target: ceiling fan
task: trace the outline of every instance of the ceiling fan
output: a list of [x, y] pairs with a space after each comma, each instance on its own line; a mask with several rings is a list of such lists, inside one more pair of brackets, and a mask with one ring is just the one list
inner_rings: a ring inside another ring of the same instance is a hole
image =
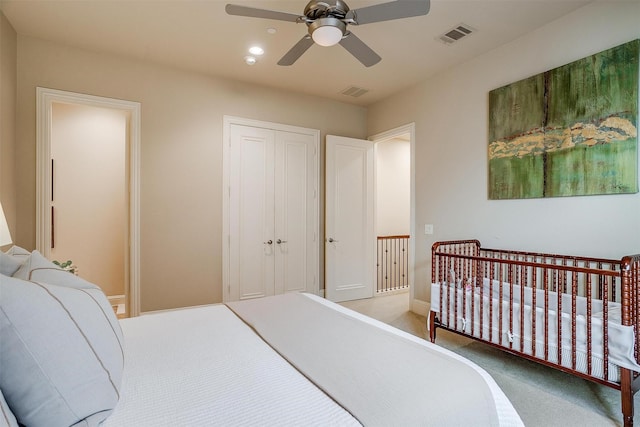
[[341, 45], [364, 65], [369, 67], [379, 62], [382, 58], [351, 32], [347, 30], [347, 25], [359, 25], [424, 15], [428, 14], [430, 7], [430, 0], [398, 0], [351, 10], [343, 0], [311, 0], [306, 6], [302, 15], [287, 13], [231, 4], [227, 4], [225, 10], [229, 15], [233, 15], [278, 20], [306, 24], [309, 32], [299, 41], [279, 60], [278, 65], [287, 66], [291, 65], [315, 43], [324, 46]]

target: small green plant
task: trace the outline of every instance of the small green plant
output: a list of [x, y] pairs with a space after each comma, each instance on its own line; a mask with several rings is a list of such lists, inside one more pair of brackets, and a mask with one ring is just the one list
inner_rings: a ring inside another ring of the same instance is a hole
[[64, 262], [61, 262], [54, 260], [53, 263], [62, 269], [62, 270], [67, 271], [73, 274], [77, 274], [77, 268], [70, 259]]

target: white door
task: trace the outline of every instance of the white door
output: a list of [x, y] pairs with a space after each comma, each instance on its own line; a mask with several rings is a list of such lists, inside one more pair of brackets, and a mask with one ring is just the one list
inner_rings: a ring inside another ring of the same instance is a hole
[[326, 139], [326, 199], [325, 251], [326, 297], [335, 302], [373, 297], [374, 287], [375, 254], [373, 169], [374, 165], [374, 144], [369, 141], [328, 135]]
[[316, 155], [313, 135], [277, 131], [275, 143], [275, 226], [274, 234], [275, 266], [275, 290], [277, 294], [296, 291], [306, 291], [315, 292], [317, 285], [318, 243], [315, 225], [317, 193], [316, 188]]
[[232, 300], [274, 295], [274, 153], [275, 135], [273, 130], [233, 125], [230, 130], [231, 147], [230, 162], [230, 266], [229, 276]]
[[236, 124], [231, 124], [229, 130], [230, 139], [229, 170], [229, 296], [227, 300], [238, 300], [304, 290], [314, 292], [317, 287], [318, 263], [317, 220], [317, 158], [315, 137], [311, 135]]

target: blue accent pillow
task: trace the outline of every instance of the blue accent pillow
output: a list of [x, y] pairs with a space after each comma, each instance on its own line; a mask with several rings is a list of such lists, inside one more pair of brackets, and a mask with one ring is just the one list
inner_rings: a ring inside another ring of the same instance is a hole
[[0, 273], [7, 276], [11, 276], [21, 267], [22, 261], [10, 255], [0, 251]]
[[5, 400], [1, 390], [0, 391], [0, 427], [18, 427], [17, 421], [13, 413], [12, 413]]
[[[68, 426], [81, 422], [85, 425], [97, 425], [109, 416], [118, 402], [124, 361], [123, 336], [114, 312], [103, 292], [97, 286], [58, 268], [35, 250], [13, 278], [4, 276], [0, 282], [0, 373], [0, 388], [19, 423], [28, 426]], [[22, 280], [17, 277], [24, 277], [31, 280]]]

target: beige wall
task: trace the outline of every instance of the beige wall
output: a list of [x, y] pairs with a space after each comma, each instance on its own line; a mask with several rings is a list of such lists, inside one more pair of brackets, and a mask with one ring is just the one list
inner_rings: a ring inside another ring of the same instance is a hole
[[55, 244], [49, 254], [50, 258], [61, 262], [72, 260], [82, 278], [98, 285], [108, 296], [125, 294], [125, 253], [127, 237], [127, 175], [126, 171], [127, 127], [127, 113], [119, 110], [58, 103], [53, 103], [52, 108], [51, 153], [54, 163], [54, 174]]
[[416, 124], [415, 160], [416, 164], [416, 230], [421, 230], [425, 223], [434, 223], [435, 233], [429, 237], [417, 232], [416, 252], [415, 297], [429, 301], [430, 265], [430, 248], [435, 240], [477, 238], [486, 246], [619, 258], [627, 254], [640, 252], [640, 194], [498, 201], [487, 200], [488, 91], [640, 37], [640, 2], [595, 2], [514, 41], [431, 78], [418, 85], [370, 107], [368, 117], [368, 134], [375, 134], [411, 122]]
[[376, 144], [376, 232], [378, 236], [403, 235], [410, 235], [410, 145], [409, 141], [398, 139], [387, 140]]
[[16, 115], [17, 55], [17, 34], [2, 12], [0, 12], [0, 199], [13, 239], [16, 239], [17, 222], [15, 176]]
[[341, 103], [234, 82], [109, 55], [85, 51], [20, 35], [18, 41], [17, 136], [17, 179], [19, 226], [16, 241], [27, 248], [35, 246], [35, 91], [37, 86], [141, 102], [141, 310], [145, 311], [217, 302], [222, 300], [221, 232], [222, 228], [222, 134], [223, 114], [320, 129], [323, 137], [328, 133], [359, 138], [366, 138], [366, 109]]
[[[485, 245], [612, 257], [640, 251], [640, 195], [596, 196], [531, 200], [487, 201], [487, 104], [490, 90], [639, 37], [639, 2], [594, 2], [536, 31], [431, 78], [422, 83], [366, 109], [315, 98], [218, 79], [118, 57], [79, 50], [23, 36], [17, 38], [18, 63], [15, 185], [8, 185], [9, 191], [15, 187], [18, 224], [13, 240], [30, 249], [35, 243], [35, 86], [40, 86], [142, 102], [142, 226], [141, 235], [142, 310], [152, 310], [221, 300], [221, 156], [222, 116], [226, 114], [320, 129], [323, 137], [328, 133], [363, 138], [415, 121], [416, 125], [416, 230], [421, 230], [425, 222], [435, 224], [434, 236], [416, 235], [416, 298], [429, 300], [430, 248], [435, 240], [475, 237]], [[2, 20], [2, 137], [5, 142], [7, 116], [11, 121], [11, 96], [5, 96], [5, 75], [16, 55], [6, 55], [6, 21]], [[6, 146], [2, 143], [2, 165], [6, 164]], [[2, 167], [3, 189], [7, 172]]]

